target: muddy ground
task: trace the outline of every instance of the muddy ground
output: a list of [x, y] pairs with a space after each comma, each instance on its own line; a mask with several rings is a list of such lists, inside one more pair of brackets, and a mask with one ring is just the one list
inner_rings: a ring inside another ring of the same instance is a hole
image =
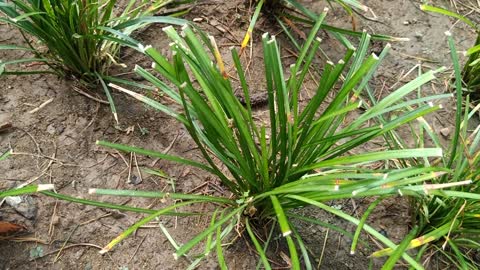
[[[58, 192], [78, 197], [91, 198], [87, 191], [90, 187], [212, 193], [224, 193], [223, 188], [215, 178], [193, 169], [164, 161], [126, 154], [96, 146], [95, 140], [109, 140], [179, 155], [197, 160], [201, 159], [186, 131], [168, 116], [153, 111], [120, 93], [113, 93], [120, 120], [120, 127], [116, 127], [109, 107], [74, 91], [75, 82], [51, 75], [0, 77], [0, 123], [10, 121], [14, 127], [0, 135], [0, 153], [11, 147], [17, 154], [1, 163], [0, 189], [11, 188], [28, 181], [39, 183], [54, 183]], [[0, 219], [23, 225], [30, 234], [26, 242], [0, 241], [0, 269], [184, 269], [189, 263], [185, 260], [174, 261], [172, 254], [174, 250], [157, 225], [160, 221], [178, 243], [184, 243], [205, 227], [208, 221], [203, 217], [176, 218], [164, 217], [125, 240], [104, 257], [98, 253], [98, 247], [102, 247], [142, 216], [137, 214], [116, 212], [57, 200], [43, 196], [30, 196], [36, 211], [31, 218], [26, 218], [4, 203], [0, 209]], [[449, 18], [427, 14], [419, 10], [419, 0], [363, 0], [377, 15], [377, 21], [358, 18], [356, 27], [370, 32], [410, 38], [409, 42], [393, 43], [391, 53], [373, 79], [371, 85], [379, 96], [385, 95], [414, 76], [403, 76], [420, 62], [423, 71], [444, 65], [450, 66], [449, 55], [444, 32], [452, 29], [460, 51], [472, 45], [474, 33]], [[199, 2], [186, 17], [190, 19], [201, 18], [199, 25], [213, 35], [227, 59], [229, 46], [239, 44], [247, 28], [253, 9], [248, 1], [219, 1], [209, 0]], [[349, 255], [350, 243], [348, 239], [326, 229], [303, 224], [301, 230], [314, 254], [323, 254], [320, 269], [368, 269], [370, 250], [363, 248], [354, 256]], [[394, 198], [381, 204], [371, 216], [369, 223], [395, 241], [401, 240], [407, 231], [410, 221], [407, 202], [400, 198]], [[261, 92], [263, 83], [261, 59], [259, 38], [264, 31], [278, 34], [283, 50], [285, 67], [294, 62], [291, 45], [280, 37], [280, 29], [263, 15], [256, 27], [251, 54], [252, 63], [247, 73], [249, 81]], [[249, 243], [241, 239], [227, 250], [226, 258], [231, 269], [254, 269], [256, 262], [253, 250]], [[161, 31], [162, 26], [152, 26], [137, 36], [146, 44], [151, 44], [165, 54], [168, 43]], [[444, 103], [445, 109], [430, 117], [430, 123], [436, 131], [452, 127], [453, 99]], [[341, 56], [340, 45], [332, 36], [322, 31], [322, 48], [333, 60]], [[159, 208], [165, 203], [158, 200], [115, 198], [106, 197], [100, 199], [137, 206]], [[368, 205], [368, 200], [330, 202], [359, 217]], [[19, 32], [2, 24], [0, 28], [0, 44], [22, 44]], [[128, 164], [136, 158], [139, 165], [164, 170], [172, 179], [161, 178], [138, 173], [135, 165], [131, 171]], [[343, 27], [351, 27], [350, 19], [337, 5], [326, 18], [329, 23]], [[134, 64], [149, 66], [148, 60], [126, 49], [122, 54], [129, 68], [114, 72], [129, 72]], [[309, 209], [304, 212], [353, 232], [353, 226], [330, 215]], [[425, 89], [424, 95], [446, 92], [444, 79], [440, 78]], [[307, 6], [319, 12], [325, 5], [324, 1], [303, 1]], [[17, 52], [0, 52], [0, 59], [13, 59], [23, 56]], [[218, 269], [215, 259], [200, 264], [199, 269]], [[288, 264], [279, 256], [272, 265], [284, 269]], [[385, 43], [375, 42], [374, 49], [381, 49]], [[311, 81], [302, 98], [308, 99]], [[287, 252], [284, 247], [278, 246], [276, 252]], [[469, 11], [459, 4], [462, 13]], [[36, 110], [42, 104], [50, 100], [45, 106]], [[475, 5], [475, 1], [461, 2]], [[266, 114], [259, 108], [258, 115]], [[380, 265], [378, 260], [374, 265], [374, 269]], [[125, 76], [138, 80], [135, 75]], [[98, 91], [100, 99], [105, 97]], [[197, 211], [204, 209], [186, 209]]]

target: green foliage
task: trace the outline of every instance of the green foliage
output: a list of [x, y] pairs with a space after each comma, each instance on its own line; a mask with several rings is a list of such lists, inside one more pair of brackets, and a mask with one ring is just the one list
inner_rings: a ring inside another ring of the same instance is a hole
[[[202, 169], [217, 176], [233, 195], [232, 199], [199, 195], [184, 195], [183, 203], [169, 206], [168, 209], [181, 206], [185, 203], [212, 202], [219, 206], [211, 216], [211, 225], [184, 245], [175, 245], [175, 258], [186, 256], [196, 246], [204, 243], [203, 253], [196, 255], [195, 265], [211, 251], [216, 248], [219, 260], [223, 262], [222, 242], [226, 242], [233, 227], [244, 225], [266, 268], [270, 268], [266, 255], [267, 244], [262, 245], [256, 237], [251, 224], [260, 224], [272, 218], [276, 221], [289, 248], [293, 269], [299, 269], [301, 260], [309, 262], [307, 251], [300, 236], [292, 226], [290, 210], [311, 205], [327, 211], [358, 225], [388, 247], [395, 249], [396, 245], [367, 224], [339, 210], [325, 205], [323, 201], [346, 198], [401, 195], [422, 196], [425, 188], [421, 183], [449, 172], [440, 168], [413, 167], [406, 169], [372, 169], [368, 166], [373, 162], [388, 160], [398, 161], [443, 156], [439, 148], [408, 149], [361, 153], [352, 155], [351, 151], [377, 137], [387, 136], [398, 127], [439, 108], [428, 101], [441, 97], [437, 96], [410, 101], [402, 101], [405, 96], [435, 78], [434, 74], [442, 69], [428, 72], [398, 89], [382, 100], [370, 106], [362, 101], [361, 95], [390, 46], [387, 46], [380, 56], [366, 54], [370, 36], [363, 32], [359, 48], [349, 47], [345, 57], [336, 64], [327, 62], [314, 96], [302, 110], [299, 101], [299, 94], [320, 43], [315, 37], [327, 13], [323, 13], [316, 21], [295, 65], [290, 66], [290, 77], [285, 77], [277, 41], [266, 33], [262, 38], [269, 113], [268, 126], [254, 121], [249, 89], [237, 51], [232, 49], [233, 64], [245, 97], [245, 107], [234, 94], [233, 86], [213, 38], [186, 24], [180, 33], [168, 26], [164, 30], [172, 42], [173, 59], [167, 59], [150, 46], [144, 46], [145, 53], [153, 59], [152, 69], [168, 81], [164, 82], [142, 67], [136, 66], [134, 70], [184, 109], [178, 110], [143, 95], [113, 84], [111, 86], [173, 117], [183, 124], [202, 153], [205, 163], [135, 147], [100, 141], [96, 144], [120, 150], [157, 157]], [[161, 197], [166, 195], [138, 191], [94, 189], [91, 194], [120, 196]], [[405, 252], [396, 252], [392, 263], [401, 257], [418, 269], [423, 268]], [[339, 90], [327, 106], [321, 108], [327, 97], [338, 86]], [[119, 236], [122, 240], [137, 227], [138, 223]], [[118, 238], [104, 248], [103, 252], [107, 252], [118, 242]], [[348, 121], [348, 116], [355, 110], [358, 114], [355, 121]], [[419, 104], [407, 113], [401, 112], [412, 104]], [[158, 211], [145, 219], [159, 216]], [[396, 117], [389, 119], [390, 113], [395, 113]]]
[[[440, 253], [448, 264], [454, 266], [458, 269], [478, 269], [480, 264], [475, 257], [480, 247], [480, 191], [479, 187], [480, 179], [480, 126], [471, 125], [476, 121], [471, 118], [480, 110], [480, 105], [471, 106], [469, 96], [464, 97], [462, 91], [462, 73], [455, 44], [451, 35], [447, 34], [455, 75], [455, 89], [456, 103], [455, 130], [451, 143], [445, 149], [445, 156], [436, 161], [435, 166], [442, 166], [452, 172], [436, 178], [432, 178], [428, 186], [448, 188], [448, 190], [428, 190], [425, 197], [418, 197], [414, 200], [415, 218], [418, 228], [417, 239], [405, 239], [401, 244], [408, 249], [421, 247], [417, 257], [418, 264], [422, 261], [423, 255], [431, 256], [436, 253]], [[438, 147], [442, 147], [438, 136], [433, 132], [427, 132], [432, 128], [425, 123], [419, 128], [427, 130], [425, 138], [421, 131], [419, 138], [422, 143], [428, 140], [433, 142]], [[384, 249], [373, 253], [374, 258], [392, 254], [393, 249]], [[426, 159], [423, 163], [427, 166], [431, 165]]]
[[[324, 23], [326, 10], [319, 17], [294, 0], [266, 1], [267, 5], [286, 3], [302, 15], [280, 8], [274, 16], [290, 38], [291, 34], [283, 23], [286, 19], [311, 24], [312, 30], [302, 46], [295, 43], [300, 52], [296, 63], [291, 66], [287, 77], [282, 65], [279, 46], [275, 38], [265, 34], [262, 38], [263, 54], [268, 101], [268, 125], [254, 120], [249, 87], [237, 50], [231, 50], [235, 74], [228, 74], [213, 37], [207, 36], [193, 26], [185, 24], [179, 34], [171, 25], [163, 30], [171, 40], [172, 60], [163, 56], [150, 46], [144, 46], [128, 36], [134, 31], [150, 23], [184, 24], [182, 19], [148, 16], [171, 1], [148, 2], [131, 0], [119, 17], [114, 14], [115, 0], [94, 1], [54, 0], [0, 0], [1, 21], [9, 23], [20, 30], [28, 46], [0, 45], [0, 49], [30, 51], [35, 57], [0, 62], [0, 75], [52, 72], [61, 75], [72, 75], [89, 85], [101, 83], [115, 112], [106, 80], [121, 82], [107, 76], [109, 65], [118, 64], [117, 57], [120, 46], [130, 46], [153, 59], [152, 71], [136, 65], [135, 72], [154, 85], [148, 90], [157, 89], [174, 101], [177, 106], [167, 106], [156, 100], [114, 84], [109, 85], [178, 120], [190, 134], [205, 160], [200, 162], [136, 147], [100, 141], [96, 144], [120, 150], [156, 157], [201, 169], [216, 176], [231, 193], [230, 197], [128, 190], [91, 189], [90, 194], [152, 198], [172, 198], [174, 202], [162, 209], [147, 209], [72, 197], [48, 191], [53, 185], [32, 185], [0, 192], [0, 198], [36, 192], [59, 199], [106, 208], [147, 214], [102, 249], [101, 253], [107, 252], [146, 223], [162, 215], [188, 216], [200, 214], [180, 211], [186, 206], [208, 202], [216, 207], [214, 212], [202, 214], [211, 216], [209, 226], [185, 244], [178, 245], [165, 228], [161, 229], [175, 249], [174, 258], [187, 257], [195, 247], [202, 246], [200, 253], [195, 255], [190, 268], [194, 268], [211, 252], [215, 250], [221, 270], [227, 268], [223, 247], [231, 240], [234, 229], [243, 229], [251, 240], [265, 269], [270, 269], [268, 243], [277, 227], [288, 247], [292, 269], [312, 269], [309, 253], [292, 220], [296, 219], [316, 225], [330, 227], [353, 238], [351, 253], [355, 253], [361, 231], [367, 232], [388, 248], [374, 253], [373, 257], [390, 256], [382, 269], [392, 269], [401, 258], [416, 269], [423, 269], [419, 257], [413, 258], [405, 251], [420, 246], [434, 247], [459, 268], [470, 269], [479, 265], [465, 249], [480, 249], [480, 211], [478, 183], [480, 179], [480, 126], [469, 132], [469, 120], [480, 108], [470, 110], [469, 98], [465, 99], [466, 109], [462, 111], [462, 77], [468, 89], [473, 90], [480, 84], [480, 40], [467, 52], [470, 56], [462, 75], [453, 42], [449, 37], [456, 77], [457, 109], [455, 135], [447, 156], [443, 156], [443, 150], [435, 134], [427, 132], [437, 148], [406, 149], [394, 130], [441, 107], [430, 102], [446, 96], [440, 95], [405, 101], [405, 97], [433, 79], [443, 68], [428, 72], [394, 91], [382, 100], [365, 102], [361, 97], [364, 92], [371, 96], [368, 83], [389, 49], [388, 44], [379, 56], [367, 54], [371, 35], [332, 27]], [[417, 198], [418, 224], [398, 246], [366, 223], [368, 216], [385, 197], [409, 195]], [[321, 41], [315, 37], [320, 29], [331, 30], [348, 48], [344, 58], [337, 63], [326, 62], [315, 93], [305, 106], [299, 102], [299, 96]], [[316, 207], [357, 225], [355, 234], [314, 219], [290, 212], [307, 206]], [[327, 205], [324, 201], [372, 196], [377, 198], [360, 219]], [[392, 149], [373, 152], [361, 152], [360, 147], [380, 136]], [[7, 66], [29, 62], [43, 62], [50, 68], [28, 71], [9, 70]], [[369, 9], [355, 0], [334, 0], [350, 12]], [[258, 237], [257, 228], [271, 220], [274, 226], [265, 243]], [[234, 95], [235, 84], [230, 76], [237, 77], [245, 99], [245, 106]], [[247, 33], [249, 39], [264, 2], [260, 0]], [[349, 34], [360, 38], [359, 48], [354, 48], [341, 34]], [[423, 5], [428, 10], [455, 17], [473, 25], [466, 18]], [[372, 162], [385, 162], [381, 168], [372, 169]], [[439, 157], [436, 167], [430, 165], [431, 157]], [[389, 37], [376, 35], [376, 39], [393, 40]], [[5, 159], [11, 152], [0, 155], [0, 160]], [[327, 104], [327, 97], [333, 94], [333, 99]], [[247, 38], [242, 44], [242, 50], [248, 42]]]
[[[27, 51], [33, 54], [33, 58], [11, 60], [0, 62], [0, 75], [19, 74], [47, 73], [51, 72], [61, 75], [72, 75], [88, 85], [99, 84], [99, 75], [105, 75], [111, 63], [117, 64], [120, 45], [132, 46], [136, 45], [128, 36], [137, 29], [153, 21], [169, 23], [183, 23], [183, 21], [167, 17], [148, 17], [165, 5], [171, 2], [171, 0], [159, 0], [152, 2], [144, 0], [139, 1], [131, 0], [119, 15], [116, 10], [117, 0], [84, 1], [70, 0], [16, 0], [10, 1], [0, 0], [0, 11], [3, 15], [0, 21], [13, 26], [21, 32], [28, 47], [1, 45], [0, 50], [20, 50]], [[6, 67], [23, 63], [41, 63], [48, 65], [49, 69], [27, 70], [12, 70]]]
[[447, 16], [455, 18], [465, 23], [469, 26], [476, 31], [477, 35], [478, 35], [475, 42], [473, 46], [467, 50], [466, 55], [468, 59], [464, 65], [461, 78], [465, 85], [467, 93], [471, 93], [471, 97], [476, 100], [480, 100], [480, 26], [474, 22], [463, 16], [454, 12], [442, 8], [426, 5], [422, 5], [421, 8], [423, 10], [433, 12]]
[[55, 187], [51, 184], [41, 184], [37, 185], [29, 185], [19, 188], [0, 191], [0, 198], [8, 197], [9, 196], [17, 196], [34, 193], [41, 192], [46, 190], [50, 190], [54, 188]]
[[[312, 26], [316, 23], [317, 14], [307, 8], [296, 0], [258, 0], [256, 6], [255, 11], [252, 17], [247, 31], [241, 44], [240, 54], [242, 54], [251, 38], [256, 23], [262, 10], [266, 10], [268, 15], [277, 22], [296, 49], [301, 50], [301, 45], [297, 38], [295, 38], [295, 34], [306, 35], [297, 27], [300, 25], [307, 25]], [[348, 42], [343, 35], [362, 37], [362, 32], [355, 31], [355, 26], [354, 13], [361, 11], [365, 12], [370, 10], [370, 8], [355, 0], [326, 0], [331, 7], [333, 2], [341, 6], [352, 18], [352, 26], [353, 30], [338, 28], [325, 23], [320, 24], [320, 28], [329, 31], [343, 43]], [[374, 34], [372, 38], [385, 41], [404, 41], [409, 39]], [[325, 11], [329, 10], [326, 7]]]
[[[457, 102], [456, 109], [456, 125], [451, 144], [446, 150], [447, 155], [442, 161], [441, 165], [451, 170], [454, 173], [438, 178], [432, 179], [432, 185], [438, 185], [451, 186], [450, 190], [429, 192], [429, 196], [418, 200], [414, 207], [419, 210], [417, 214], [418, 224], [421, 228], [418, 235], [432, 243], [427, 247], [432, 251], [442, 253], [448, 261], [460, 269], [478, 269], [480, 265], [479, 261], [475, 258], [475, 254], [480, 248], [480, 138], [480, 126], [471, 125], [476, 122], [472, 118], [480, 109], [480, 105], [470, 106], [469, 96], [462, 98], [461, 69], [453, 39], [449, 34], [448, 39], [454, 66], [456, 83], [455, 89]], [[439, 142], [435, 134], [431, 134], [432, 141]], [[459, 186], [454, 183], [465, 183]], [[461, 103], [465, 103], [463, 109]], [[437, 146], [442, 147], [438, 142]]]
[[476, 100], [480, 100], [480, 30], [478, 30], [478, 36], [474, 45], [474, 46], [468, 49], [467, 53], [468, 59], [463, 69], [463, 75], [462, 80], [466, 83], [467, 91], [472, 93], [471, 97]]
[[[113, 115], [118, 125], [118, 118], [113, 99], [107, 86], [105, 80], [109, 67], [113, 64], [125, 66], [118, 62], [118, 57], [120, 46], [129, 46], [141, 51], [143, 49], [137, 47], [137, 42], [129, 36], [132, 32], [149, 24], [154, 23], [183, 24], [185, 21], [171, 17], [149, 16], [174, 0], [157, 0], [153, 1], [145, 0], [130, 0], [119, 15], [116, 10], [117, 0], [87, 0], [83, 1], [73, 0], [14, 0], [9, 3], [5, 0], [0, 0], [0, 11], [4, 16], [0, 18], [0, 22], [6, 22], [19, 30], [28, 46], [0, 45], [0, 50], [21, 50], [33, 54], [32, 58], [19, 59], [0, 61], [0, 75], [15, 75], [45, 73], [52, 73], [62, 76], [70, 76], [76, 78], [84, 85], [91, 87], [101, 85], [109, 102]], [[43, 68], [36, 70], [10, 70], [7, 66], [15, 65], [29, 62], [34, 66], [40, 64], [48, 65], [48, 69]]]

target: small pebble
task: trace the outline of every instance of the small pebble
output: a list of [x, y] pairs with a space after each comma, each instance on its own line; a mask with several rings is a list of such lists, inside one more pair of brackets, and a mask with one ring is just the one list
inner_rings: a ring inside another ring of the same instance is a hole
[[5, 198], [5, 202], [9, 205], [17, 212], [24, 217], [31, 220], [35, 218], [37, 214], [37, 208], [36, 206], [33, 198], [29, 196], [10, 196], [12, 197], [7, 197]]
[[125, 215], [125, 214], [122, 213], [116, 210], [114, 210], [110, 211], [111, 214], [114, 219], [120, 219], [126, 216]]
[[448, 138], [448, 137], [450, 134], [450, 129], [448, 128], [442, 128], [440, 131], [440, 132], [442, 135], [443, 136], [447, 138]]
[[60, 223], [60, 219], [56, 214], [54, 217], [53, 215], [52, 221], [52, 225], [58, 225]]
[[131, 175], [131, 176], [128, 182], [126, 183], [130, 184], [137, 185], [141, 183], [142, 181], [142, 179], [141, 178], [136, 176], [137, 175]]
[[50, 124], [47, 128], [46, 130], [48, 134], [49, 133], [50, 135], [54, 135], [56, 131], [54, 124]]
[[90, 262], [89, 262], [85, 265], [84, 270], [92, 270], [93, 268]]

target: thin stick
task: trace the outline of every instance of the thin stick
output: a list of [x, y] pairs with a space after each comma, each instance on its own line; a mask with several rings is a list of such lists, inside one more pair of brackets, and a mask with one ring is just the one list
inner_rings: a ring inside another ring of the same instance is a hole
[[74, 86], [73, 89], [73, 90], [82, 95], [86, 96], [86, 97], [98, 102], [102, 104], [109, 105], [109, 103], [107, 101], [99, 99], [95, 97], [94, 97], [78, 88], [79, 87]]
[[121, 158], [124, 162], [127, 167], [129, 166], [129, 164], [124, 156], [117, 150], [114, 151], [121, 157]]
[[81, 246], [87, 246], [94, 247], [101, 250], [103, 248], [99, 246], [94, 244], [88, 243], [77, 243], [79, 244], [74, 244], [57, 249], [47, 253], [42, 256], [41, 256], [34, 258], [30, 259], [30, 261], [31, 261], [48, 256], [54, 254], [63, 249], [64, 250], [74, 247]]
[[50, 99], [44, 102], [36, 108], [32, 109], [34, 110], [29, 111], [30, 114], [32, 114], [38, 111], [43, 108], [54, 100], [54, 98], [50, 98]]
[[131, 151], [130, 156], [130, 157], [128, 165], [128, 170], [127, 183], [130, 183], [131, 181], [130, 182], [131, 178], [132, 164], [133, 158], [133, 154]]
[[46, 245], [49, 243], [47, 241], [36, 238], [30, 237], [0, 237], [0, 241], [5, 241], [22, 242], [34, 242]]
[[[180, 135], [180, 131], [178, 131], [176, 135], [169, 145], [162, 151], [163, 154], [167, 154], [173, 147], [173, 146], [179, 137]], [[152, 162], [150, 166], [152, 167], [156, 165], [156, 163], [161, 159], [159, 158], [156, 159]]]
[[80, 225], [81, 224], [77, 224], [76, 226], [71, 232], [67, 238], [64, 242], [61, 248], [59, 249], [57, 254], [55, 258], [54, 259], [53, 263], [57, 262], [57, 261], [59, 258], [66, 245], [70, 239], [73, 234], [77, 229]]
[[81, 226], [91, 223], [100, 219], [103, 218], [107, 217], [112, 216], [112, 213], [107, 213], [105, 214], [95, 218], [91, 219], [79, 224]]
[[50, 160], [59, 164], [63, 166], [82, 167], [77, 164], [69, 163], [65, 163], [67, 162], [58, 159], [54, 157], [50, 157], [48, 156], [35, 154], [24, 152], [12, 152], [11, 156], [12, 155], [20, 155], [31, 156], [35, 157], [44, 158]]
[[[21, 128], [16, 127], [18, 128], [17, 129], [23, 132], [29, 136], [30, 138], [34, 143], [36, 147], [36, 149], [38, 153], [38, 155], [42, 155], [42, 152], [39, 145], [34, 137], [27, 131]], [[37, 160], [37, 168], [38, 166], [38, 158]]]
[[53, 222], [56, 212], [58, 201], [55, 201], [55, 203], [53, 211], [51, 218], [51, 221], [50, 221], [48, 233], [49, 237], [52, 237], [54, 228], [53, 226]]
[[140, 182], [143, 182], [143, 179], [141, 171], [140, 171], [136, 155], [134, 152], [133, 155], [135, 163], [137, 170], [140, 180]]
[[134, 252], [128, 261], [127, 264], [128, 265], [132, 260], [137, 253], [140, 247], [146, 238], [148, 236], [144, 236], [143, 238], [137, 246]]
[[325, 235], [325, 236], [323, 245], [321, 254], [319, 260], [317, 267], [317, 269], [321, 269], [320, 268], [323, 258], [326, 246], [327, 241], [328, 239], [329, 229], [328, 227]]
[[467, 203], [466, 199], [464, 203], [456, 214], [449, 229], [447, 236], [445, 237], [445, 241], [442, 246], [442, 249], [445, 250], [447, 244], [450, 238], [450, 235], [452, 230], [455, 223], [455, 221], [461, 212], [463, 212], [464, 209]]

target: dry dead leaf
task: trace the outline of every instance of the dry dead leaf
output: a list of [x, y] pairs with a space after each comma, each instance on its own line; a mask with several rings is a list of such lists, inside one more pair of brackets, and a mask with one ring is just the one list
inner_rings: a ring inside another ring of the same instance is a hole
[[24, 226], [8, 222], [0, 221], [0, 235], [4, 235], [11, 234], [21, 231], [26, 230], [26, 229]]

